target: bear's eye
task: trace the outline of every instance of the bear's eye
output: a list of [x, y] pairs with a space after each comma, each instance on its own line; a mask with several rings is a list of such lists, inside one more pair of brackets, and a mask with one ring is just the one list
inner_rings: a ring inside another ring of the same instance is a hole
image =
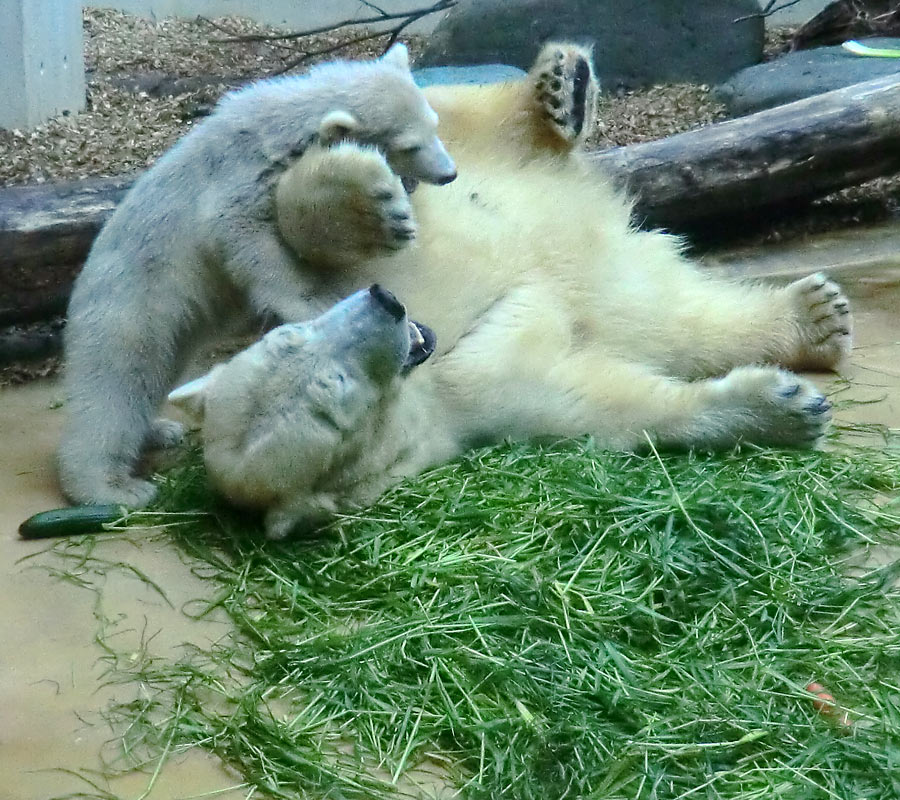
[[399, 148], [395, 151], [399, 154], [411, 155], [417, 153], [423, 149], [421, 145], [415, 145], [413, 146], [403, 147]]

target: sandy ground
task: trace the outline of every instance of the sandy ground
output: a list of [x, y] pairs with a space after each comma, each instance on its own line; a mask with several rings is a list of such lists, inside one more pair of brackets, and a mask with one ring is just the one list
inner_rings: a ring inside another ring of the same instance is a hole
[[[223, 631], [221, 620], [191, 621], [179, 611], [185, 602], [203, 595], [207, 588], [190, 574], [171, 548], [134, 537], [102, 544], [104, 557], [132, 562], [165, 589], [172, 608], [142, 582], [112, 573], [104, 585], [102, 607], [96, 608], [94, 593], [54, 578], [22, 559], [41, 550], [45, 545], [18, 540], [17, 525], [30, 514], [63, 504], [54, 478], [53, 457], [63, 413], [55, 407], [60, 395], [58, 383], [46, 380], [0, 391], [0, 415], [5, 467], [0, 473], [0, 575], [0, 660], [0, 795], [6, 800], [33, 800], [90, 788], [65, 770], [98, 769], [112, 733], [98, 715], [117, 691], [133, 697], [134, 687], [104, 687], [102, 652], [95, 642], [96, 613], [120, 619], [121, 641], [134, 641], [158, 632], [152, 646], [156, 653], [170, 652], [183, 641], [203, 642], [217, 638]], [[804, 246], [801, 250], [744, 253], [718, 259], [718, 267], [785, 280], [824, 266], [844, 284], [854, 302], [858, 341], [846, 374], [853, 386], [836, 397], [878, 402], [838, 407], [837, 420], [875, 422], [900, 427], [900, 287], [899, 230], [862, 239], [856, 231]], [[171, 759], [152, 782], [153, 764], [142, 774], [99, 783], [122, 797], [175, 800], [233, 787], [215, 796], [227, 800], [248, 796], [236, 777], [227, 773], [212, 759], [196, 753]], [[832, 375], [815, 376], [825, 388], [839, 386]]]

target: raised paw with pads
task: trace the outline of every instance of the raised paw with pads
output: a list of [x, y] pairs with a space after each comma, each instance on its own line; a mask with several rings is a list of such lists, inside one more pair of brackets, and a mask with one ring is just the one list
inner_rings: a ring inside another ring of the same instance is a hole
[[789, 285], [786, 289], [788, 293], [800, 339], [798, 351], [790, 366], [802, 369], [833, 369], [848, 355], [852, 347], [852, 318], [848, 301], [838, 285], [822, 273], [815, 273]]
[[587, 136], [591, 129], [596, 109], [597, 83], [591, 64], [589, 52], [576, 46], [564, 44], [547, 44], [539, 54], [531, 72], [536, 100], [543, 110], [548, 125], [559, 137], [573, 145]]

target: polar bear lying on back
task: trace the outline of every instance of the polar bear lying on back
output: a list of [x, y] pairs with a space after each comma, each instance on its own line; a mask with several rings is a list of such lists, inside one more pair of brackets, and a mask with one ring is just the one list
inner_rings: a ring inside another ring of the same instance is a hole
[[740, 441], [779, 446], [813, 447], [830, 419], [830, 405], [811, 383], [781, 368], [834, 368], [850, 348], [849, 306], [837, 286], [818, 273], [783, 288], [716, 281], [687, 262], [675, 237], [633, 228], [628, 204], [573, 155], [591, 116], [595, 88], [586, 55], [574, 46], [548, 45], [525, 81], [488, 87], [432, 87], [426, 95], [440, 117], [439, 134], [461, 169], [457, 181], [445, 188], [420, 187], [411, 197], [420, 235], [413, 245], [391, 256], [370, 257], [383, 243], [354, 233], [362, 221], [380, 219], [382, 205], [402, 200], [397, 180], [379, 153], [349, 143], [310, 152], [284, 175], [278, 189], [279, 224], [286, 241], [303, 252], [317, 212], [335, 234], [331, 246], [318, 245], [315, 279], [323, 294], [343, 295], [374, 281], [397, 294], [413, 318], [433, 327], [438, 342], [430, 361], [412, 369], [433, 347], [422, 326], [410, 326], [403, 309], [381, 289], [359, 292], [311, 323], [283, 326], [211, 373], [173, 393], [172, 399], [202, 416], [205, 458], [212, 481], [237, 504], [267, 509], [267, 534], [280, 538], [299, 525], [371, 502], [391, 483], [455, 456], [474, 444], [517, 438], [592, 434], [602, 446], [631, 449], [649, 440], [664, 447], [728, 448]]

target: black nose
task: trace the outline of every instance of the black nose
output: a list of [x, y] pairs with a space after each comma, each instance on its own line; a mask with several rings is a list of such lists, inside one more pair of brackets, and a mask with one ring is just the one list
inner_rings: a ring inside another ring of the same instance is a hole
[[453, 181], [457, 178], [457, 173], [455, 170], [453, 173], [442, 177], [436, 180], [436, 185], [444, 185], [449, 183]]
[[386, 310], [393, 316], [396, 321], [401, 321], [404, 317], [406, 312], [404, 307], [393, 294], [377, 284], [373, 284], [369, 290], [370, 295]]

